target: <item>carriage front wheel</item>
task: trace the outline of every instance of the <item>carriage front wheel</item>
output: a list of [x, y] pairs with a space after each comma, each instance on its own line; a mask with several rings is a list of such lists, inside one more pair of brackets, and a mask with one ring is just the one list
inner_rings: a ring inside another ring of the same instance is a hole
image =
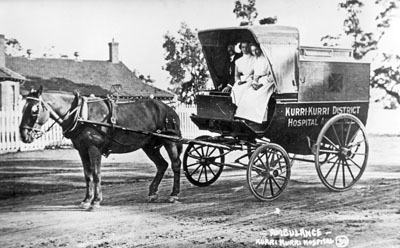
[[287, 185], [290, 178], [291, 170], [291, 163], [288, 155], [282, 147], [276, 144], [269, 143], [261, 146], [256, 149], [251, 157], [247, 170], [247, 180], [250, 191], [258, 200], [265, 201], [270, 201], [278, 198], [284, 190]]
[[[319, 178], [326, 187], [334, 191], [344, 191], [351, 188], [361, 177], [366, 167], [368, 158], [369, 147], [365, 129], [363, 123], [355, 116], [347, 114], [341, 114], [333, 117], [326, 123], [321, 130], [317, 139], [315, 153], [315, 163]], [[323, 161], [318, 158], [324, 155], [329, 155], [329, 158]]]
[[[208, 186], [215, 182], [219, 177], [223, 171], [225, 156], [221, 148], [212, 147], [202, 144], [190, 143], [185, 151], [183, 159], [183, 169], [185, 173], [186, 178], [193, 184], [197, 186], [202, 187]], [[195, 139], [205, 141], [211, 137], [209, 136], [200, 136]]]

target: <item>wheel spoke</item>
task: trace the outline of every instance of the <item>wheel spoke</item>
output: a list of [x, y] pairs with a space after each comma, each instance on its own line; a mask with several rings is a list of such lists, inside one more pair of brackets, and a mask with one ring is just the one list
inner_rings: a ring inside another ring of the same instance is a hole
[[201, 148], [200, 152], [201, 150], [201, 156], [204, 157], [205, 157], [204, 152], [204, 148], [203, 150], [204, 146], [203, 145], [199, 147]]
[[263, 196], [265, 196], [266, 189], [267, 187], [267, 183], [269, 179], [268, 179], [266, 180], [265, 181], [263, 191]]
[[281, 161], [282, 157], [281, 157], [278, 162], [279, 168], [282, 169], [282, 166]]
[[343, 159], [342, 164], [342, 174], [343, 188], [347, 187], [346, 186], [345, 177], [345, 170], [344, 166], [345, 168], [344, 161]]
[[339, 146], [342, 146], [342, 144], [339, 138], [336, 130], [335, 125], [332, 125], [332, 128], [338, 142]]
[[189, 154], [188, 152], [188, 157], [190, 157], [196, 159], [200, 159], [201, 157], [202, 156], [199, 157], [193, 154]]
[[277, 158], [273, 161], [272, 160], [271, 167], [271, 168], [275, 168], [276, 166], [280, 164], [280, 159], [281, 161], [282, 157], [280, 154], [275, 153], [275, 157]]
[[208, 181], [207, 176], [207, 171], [206, 167], [204, 167], [204, 171], [205, 179], [206, 183]]
[[359, 128], [353, 135], [349, 141], [349, 143], [352, 143], [357, 136], [359, 132], [361, 129]]
[[214, 151], [218, 148], [214, 147], [213, 148], [210, 152], [211, 153], [207, 153], [207, 156], [209, 156], [214, 153]]
[[328, 172], [324, 177], [326, 180], [328, 176], [332, 170], [335, 166], [338, 161], [339, 161], [339, 157], [337, 157], [337, 159], [331, 167]]
[[344, 143], [345, 147], [348, 143], [347, 143], [350, 133], [353, 122], [350, 122], [349, 129], [348, 129], [346, 134], [345, 145]]
[[205, 154], [207, 158], [209, 154], [208, 151], [209, 153], [209, 148], [211, 147], [207, 146]]
[[193, 170], [191, 174], [190, 172], [190, 176], [191, 176], [195, 173], [196, 173], [199, 168], [203, 166], [199, 165], [194, 171]]
[[263, 156], [265, 155], [266, 157], [266, 154], [262, 154], [264, 155], [261, 155], [259, 158], [258, 156], [259, 160], [257, 161], [260, 161], [264, 168], [267, 169], [268, 169], [268, 158], [264, 164], [264, 161], [262, 159]]
[[334, 179], [333, 186], [336, 184], [337, 177], [339, 170], [341, 162], [341, 159], [339, 159], [339, 161], [335, 175]]
[[260, 161], [262, 163], [263, 163], [262, 160], [262, 154], [261, 156], [257, 156], [255, 160], [254, 159], [254, 164], [255, 164]]
[[198, 179], [197, 181], [200, 182], [200, 179], [203, 172], [204, 167], [202, 166], [201, 165], [201, 170], [199, 174]]
[[349, 157], [348, 159], [356, 166], [361, 170], [361, 166], [358, 165], [353, 159]]
[[348, 170], [349, 171], [351, 176], [354, 182], [355, 178], [352, 172], [348, 163], [347, 164], [347, 160], [345, 160], [346, 166]]
[[280, 179], [285, 181], [287, 178], [287, 177], [281, 175], [277, 175], [279, 176], [275, 177], [276, 180]]
[[266, 165], [264, 166], [269, 166], [270, 163], [269, 162], [271, 158], [272, 154], [273, 155], [270, 151], [270, 149], [267, 149], [266, 154], [265, 152], [266, 160]]
[[274, 192], [271, 178], [269, 178], [269, 182], [271, 194], [271, 196], [274, 196]]
[[258, 189], [261, 185], [267, 178], [266, 177], [262, 177], [264, 178], [259, 182], [255, 188], [256, 189]]
[[281, 188], [275, 179], [275, 178], [272, 177], [272, 179], [277, 187], [278, 187], [279, 190], [281, 190]]
[[200, 158], [203, 157], [202, 154], [201, 155], [198, 151], [198, 149], [202, 147], [203, 146], [200, 146], [196, 148], [193, 146], [194, 150], [200, 157]]
[[185, 166], [188, 167], [186, 168], [191, 167], [193, 166], [201, 163], [198, 162], [193, 163]]
[[254, 171], [259, 172], [264, 172], [267, 170], [264, 168], [262, 168], [254, 165], [253, 168]]
[[337, 150], [339, 150], [336, 144], [333, 143], [328, 137], [324, 136], [323, 138], [324, 138]]
[[209, 165], [207, 163], [206, 167], [207, 166], [215, 178], [216, 175]]

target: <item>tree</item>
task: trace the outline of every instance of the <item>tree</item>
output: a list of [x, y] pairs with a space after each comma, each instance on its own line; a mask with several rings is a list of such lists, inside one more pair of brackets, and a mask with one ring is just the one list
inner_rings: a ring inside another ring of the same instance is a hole
[[[241, 19], [240, 26], [253, 25], [255, 21], [257, 18], [258, 14], [257, 10], [255, 6], [256, 2], [256, 0], [248, 0], [247, 4], [240, 3], [242, 2], [238, 0], [239, 1], [235, 1], [235, 5], [233, 11], [236, 15], [236, 18]], [[274, 17], [269, 17], [259, 20], [259, 24], [261, 25], [270, 24], [276, 24], [278, 19], [275, 15]]]
[[374, 88], [383, 89], [387, 95], [382, 97], [383, 98], [379, 100], [384, 100], [385, 108], [395, 108], [394, 103], [390, 100], [393, 98], [400, 104], [400, 55], [391, 55], [383, 54], [383, 58], [382, 62], [379, 67], [374, 69], [371, 81], [371, 86]]
[[178, 95], [178, 100], [191, 105], [194, 101], [194, 97], [196, 93], [205, 88], [205, 85], [209, 78], [209, 75], [207, 70], [205, 61], [199, 41], [197, 37], [197, 29], [193, 30], [185, 23], [183, 21], [176, 37], [168, 33], [164, 35], [164, 42], [162, 46], [166, 52], [164, 59], [166, 60], [166, 64], [164, 68], [171, 76], [170, 80], [171, 90]]
[[[365, 4], [359, 0], [346, 0], [343, 2], [339, 3], [339, 8], [343, 9], [347, 14], [343, 23], [344, 33], [346, 35], [352, 37], [352, 41], [353, 55], [355, 59], [362, 59], [368, 54], [373, 51], [377, 51], [379, 43], [387, 30], [390, 26], [393, 18], [392, 12], [399, 7], [399, 0], [375, 0], [376, 9], [382, 9], [375, 19], [376, 23], [376, 30], [372, 31], [367, 31], [363, 29], [359, 17]], [[393, 96], [400, 104], [400, 92], [399, 88], [400, 84], [399, 77], [397, 76], [399, 68], [391, 65], [400, 63], [399, 56], [384, 54], [382, 55], [375, 56], [375, 59], [383, 58], [381, 62], [382, 66], [379, 67], [372, 70], [371, 85], [374, 88], [379, 88], [385, 90], [388, 95]], [[339, 35], [335, 36], [327, 35], [321, 39], [324, 46], [338, 46], [337, 42], [342, 37]]]
[[243, 4], [239, 1], [236, 1], [235, 4], [233, 11], [236, 15], [236, 18], [239, 18], [243, 20], [240, 22], [240, 26], [251, 25], [253, 25], [254, 20], [258, 17], [258, 13], [255, 7], [256, 0], [248, 0], [248, 4]]
[[5, 49], [5, 53], [10, 56], [17, 56], [21, 53], [23, 49], [20, 43], [17, 39], [13, 38], [8, 38], [10, 39], [5, 39], [5, 45], [6, 45]]

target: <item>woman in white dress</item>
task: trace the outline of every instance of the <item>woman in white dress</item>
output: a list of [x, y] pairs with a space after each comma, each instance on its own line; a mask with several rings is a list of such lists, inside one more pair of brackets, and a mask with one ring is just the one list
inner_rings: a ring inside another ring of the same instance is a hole
[[235, 82], [232, 88], [231, 95], [233, 102], [236, 106], [239, 106], [243, 95], [251, 86], [251, 82], [253, 74], [253, 69], [255, 58], [250, 52], [250, 46], [249, 42], [241, 42], [241, 50], [244, 55], [235, 61]]
[[256, 59], [254, 63], [254, 76], [250, 86], [243, 94], [241, 98], [240, 104], [238, 106], [235, 116], [241, 118], [249, 120], [257, 123], [261, 123], [267, 121], [268, 111], [268, 101], [275, 89], [275, 82], [269, 62], [267, 58], [263, 55], [261, 50], [259, 46], [255, 44], [251, 44], [251, 52], [255, 55]]

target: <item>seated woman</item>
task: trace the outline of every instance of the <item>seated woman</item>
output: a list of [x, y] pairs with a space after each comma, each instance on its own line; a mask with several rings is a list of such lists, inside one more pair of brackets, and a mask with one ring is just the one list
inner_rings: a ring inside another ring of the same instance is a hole
[[243, 41], [241, 44], [241, 50], [243, 54], [240, 58], [235, 61], [235, 82], [232, 88], [231, 95], [233, 103], [239, 107], [243, 94], [252, 86], [250, 85], [253, 74], [253, 70], [255, 59], [255, 57], [251, 54], [250, 50], [250, 46], [248, 41]]
[[275, 89], [275, 81], [269, 63], [268, 59], [264, 56], [260, 48], [257, 44], [251, 44], [250, 48], [256, 59], [253, 66], [254, 72], [253, 80], [251, 83], [251, 87], [246, 90], [243, 94], [235, 115], [237, 117], [249, 120], [260, 124], [267, 121], [268, 111], [268, 102], [271, 96]]

